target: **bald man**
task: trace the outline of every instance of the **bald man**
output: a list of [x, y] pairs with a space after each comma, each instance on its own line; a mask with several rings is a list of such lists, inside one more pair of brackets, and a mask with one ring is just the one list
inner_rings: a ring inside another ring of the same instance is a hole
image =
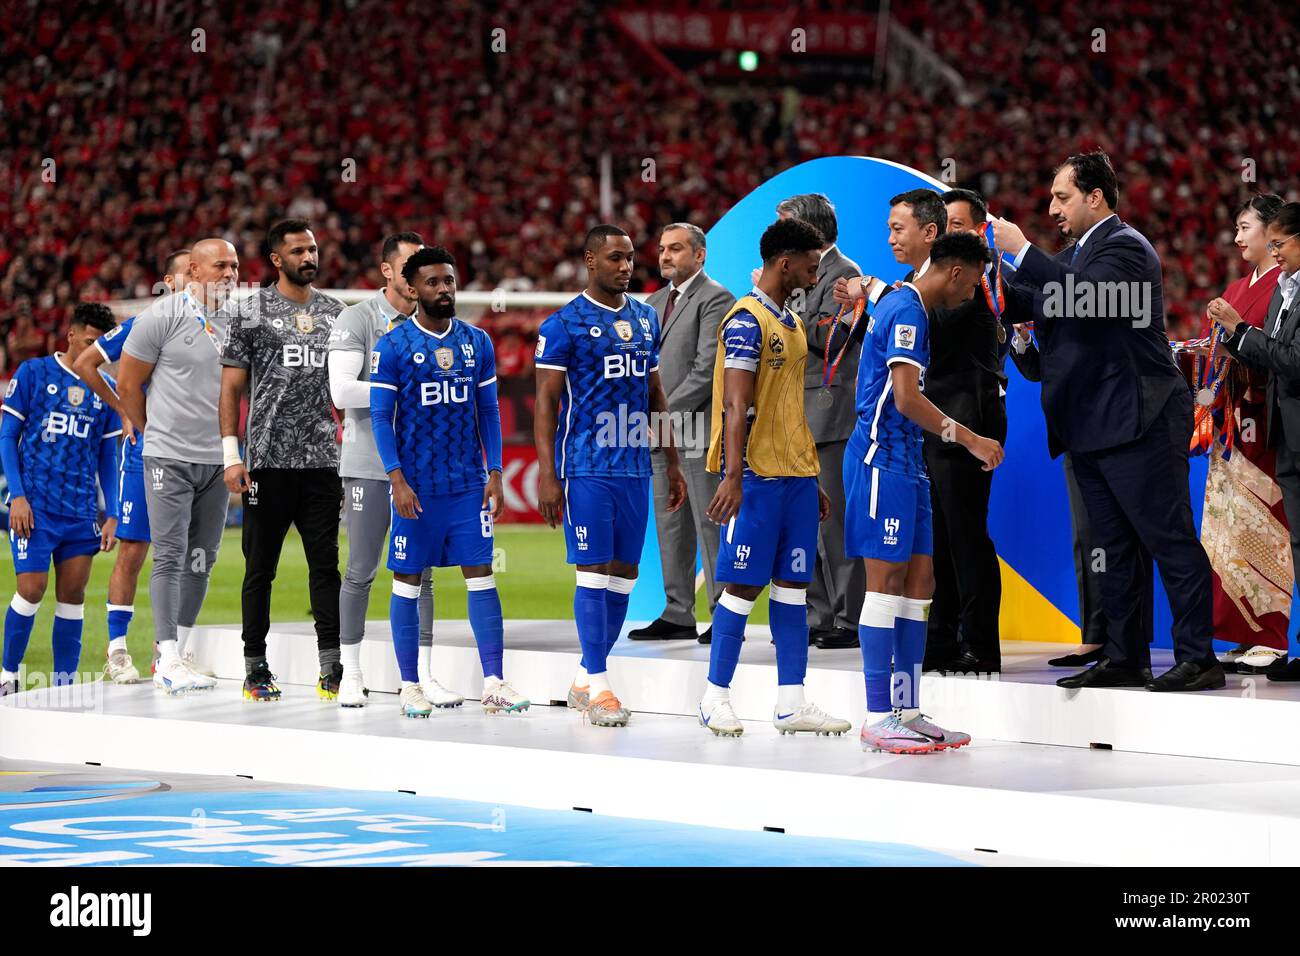
[[239, 264], [235, 248], [223, 239], [204, 239], [192, 248], [189, 278], [184, 290], [162, 297], [137, 317], [122, 352], [118, 388], [123, 413], [142, 431], [145, 488], [154, 556], [150, 589], [159, 659], [153, 678], [155, 686], [169, 694], [214, 688], [214, 678], [197, 670], [177, 638], [191, 636], [221, 542], [229, 496], [223, 480], [223, 457], [218, 415], [221, 380], [221, 346], [226, 334], [218, 313], [237, 285]]

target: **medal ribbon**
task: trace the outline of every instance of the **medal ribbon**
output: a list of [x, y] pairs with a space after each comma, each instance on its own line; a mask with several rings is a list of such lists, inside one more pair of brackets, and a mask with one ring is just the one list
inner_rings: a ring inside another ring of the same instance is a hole
[[838, 328], [845, 311], [845, 306], [841, 307], [832, 321], [834, 326], [827, 336], [824, 352], [824, 377], [823, 388], [829, 389], [839, 365], [852, 342], [854, 333], [864, 314], [867, 300], [865, 295], [855, 302], [853, 309], [853, 317], [848, 333], [833, 362], [830, 357], [830, 351], [835, 329]]
[[210, 341], [220, 354], [221, 350], [217, 337], [215, 329], [206, 317], [199, 305], [190, 294], [188, 289], [183, 293], [187, 302], [193, 310], [197, 321], [208, 337]]
[[[993, 254], [993, 261], [984, 271], [981, 276], [981, 285], [990, 310], [998, 322], [1000, 322], [1005, 302], [1005, 296], [1002, 275], [1002, 257], [996, 245], [994, 235], [989, 223], [985, 222], [978, 228], [978, 233], [985, 241]], [[990, 271], [994, 277], [991, 283], [989, 278]]]

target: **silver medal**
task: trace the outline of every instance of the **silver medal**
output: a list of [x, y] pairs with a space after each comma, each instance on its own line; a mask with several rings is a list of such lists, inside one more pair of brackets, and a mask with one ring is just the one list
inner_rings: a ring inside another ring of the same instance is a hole
[[821, 408], [830, 408], [834, 402], [834, 397], [830, 387], [824, 387], [819, 391], [818, 398], [818, 403]]
[[1197, 403], [1207, 407], [1213, 404], [1215, 396], [1213, 390], [1207, 386], [1199, 390], [1197, 394]]

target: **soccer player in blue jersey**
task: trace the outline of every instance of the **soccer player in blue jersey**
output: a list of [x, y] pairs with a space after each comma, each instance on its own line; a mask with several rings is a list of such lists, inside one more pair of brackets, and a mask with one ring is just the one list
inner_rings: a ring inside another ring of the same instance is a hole
[[770, 630], [776, 647], [778, 692], [772, 721], [780, 733], [844, 734], [852, 723], [828, 714], [804, 697], [808, 653], [807, 589], [817, 555], [819, 523], [829, 516], [832, 504], [819, 485], [819, 458], [804, 406], [808, 342], [804, 324], [787, 305], [792, 294], [815, 286], [825, 240], [819, 230], [803, 220], [787, 218], [770, 225], [759, 240], [763, 266], [754, 289], [735, 304], [720, 325], [713, 389], [713, 418], [707, 468], [722, 477], [706, 514], [723, 527], [715, 578], [727, 585], [714, 612], [708, 684], [698, 710], [700, 723], [718, 736], [739, 736], [744, 730], [730, 703], [730, 685], [738, 663], [747, 620], [761, 591], [769, 585]]
[[[857, 425], [849, 440], [844, 465], [846, 496], [846, 548], [850, 557], [864, 558], [868, 586], [859, 625], [869, 714], [860, 734], [863, 749], [896, 753], [925, 753], [968, 745], [968, 734], [942, 729], [920, 713], [919, 684], [926, 639], [928, 613], [934, 587], [930, 493], [922, 455], [923, 430], [961, 444], [990, 470], [1002, 462], [1003, 450], [998, 442], [978, 435], [949, 418], [922, 393], [922, 377], [929, 358], [928, 308], [956, 308], [974, 294], [990, 255], [983, 240], [971, 233], [948, 233], [933, 242], [928, 268], [877, 304], [868, 321], [857, 326], [864, 336], [857, 380]], [[862, 283], [839, 282], [836, 297], [851, 302], [863, 296]]]
[[[109, 639], [104, 673], [107, 678], [118, 684], [136, 683], [140, 677], [127, 649], [127, 634], [133, 615], [138, 578], [150, 546], [149, 520], [144, 484], [143, 443], [133, 423], [123, 413], [118, 394], [99, 370], [102, 364], [119, 362], [126, 340], [135, 321], [132, 317], [96, 340], [93, 347], [84, 349], [74, 362], [73, 371], [122, 419], [123, 439], [120, 449], [118, 477], [119, 517], [117, 529], [118, 551], [108, 584], [107, 605], [107, 629]], [[171, 253], [166, 260], [161, 281], [162, 295], [183, 289], [188, 280], [190, 252], [186, 249]], [[184, 649], [193, 628], [177, 627], [182, 656], [193, 653]]]
[[[626, 726], [630, 714], [610, 688], [606, 660], [620, 633], [637, 574], [647, 523], [651, 464], [652, 416], [667, 416], [667, 403], [658, 372], [660, 329], [655, 310], [627, 295], [635, 255], [630, 237], [616, 225], [600, 225], [589, 231], [583, 248], [589, 283], [582, 293], [542, 322], [536, 352], [536, 396], [534, 436], [539, 461], [538, 508], [551, 528], [563, 521], [568, 563], [576, 565], [575, 620], [583, 657], [567, 700], [598, 726]], [[668, 512], [676, 511], [686, 500], [686, 486], [670, 431], [659, 436], [666, 456], [669, 487]]]
[[[48, 581], [50, 562], [55, 566], [56, 601], [52, 634], [54, 685], [70, 683], [79, 663], [84, 614], [84, 596], [94, 554], [114, 548], [117, 505], [117, 437], [122, 433], [118, 415], [71, 370], [77, 356], [116, 324], [110, 309], [99, 303], [82, 303], [76, 306], [68, 331], [68, 351], [21, 362], [5, 394], [0, 435], [0, 457], [9, 486], [10, 536], [17, 587], [5, 618], [0, 697], [18, 691], [18, 673]], [[106, 519], [102, 527], [98, 524], [99, 502], [96, 477], [104, 494]]]
[[429, 717], [432, 707], [419, 680], [419, 601], [421, 575], [430, 567], [460, 566], [468, 592], [468, 611], [484, 675], [482, 706], [487, 713], [526, 711], [531, 704], [503, 679], [503, 618], [493, 573], [493, 521], [503, 513], [502, 444], [493, 346], [487, 333], [455, 317], [456, 276], [453, 256], [440, 247], [425, 247], [409, 255], [401, 274], [418, 299], [416, 315], [380, 338], [371, 356], [371, 418], [377, 450], [391, 485], [393, 511], [388, 566], [394, 575], [389, 619], [401, 677], [400, 704], [405, 717]]

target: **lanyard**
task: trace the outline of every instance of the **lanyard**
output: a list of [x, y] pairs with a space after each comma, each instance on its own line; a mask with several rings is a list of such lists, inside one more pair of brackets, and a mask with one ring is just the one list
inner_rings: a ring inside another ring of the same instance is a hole
[[[989, 223], [985, 222], [979, 228], [978, 233], [986, 242], [993, 253], [993, 262], [984, 271], [981, 276], [981, 283], [988, 306], [996, 320], [1000, 322], [1005, 303], [1004, 288], [1002, 278], [1002, 257], [996, 245], [994, 235]], [[993, 281], [990, 282], [989, 272], [993, 274]]]
[[193, 311], [199, 324], [220, 356], [221, 350], [215, 329], [203, 313], [198, 304], [186, 289], [182, 294], [186, 302]]

